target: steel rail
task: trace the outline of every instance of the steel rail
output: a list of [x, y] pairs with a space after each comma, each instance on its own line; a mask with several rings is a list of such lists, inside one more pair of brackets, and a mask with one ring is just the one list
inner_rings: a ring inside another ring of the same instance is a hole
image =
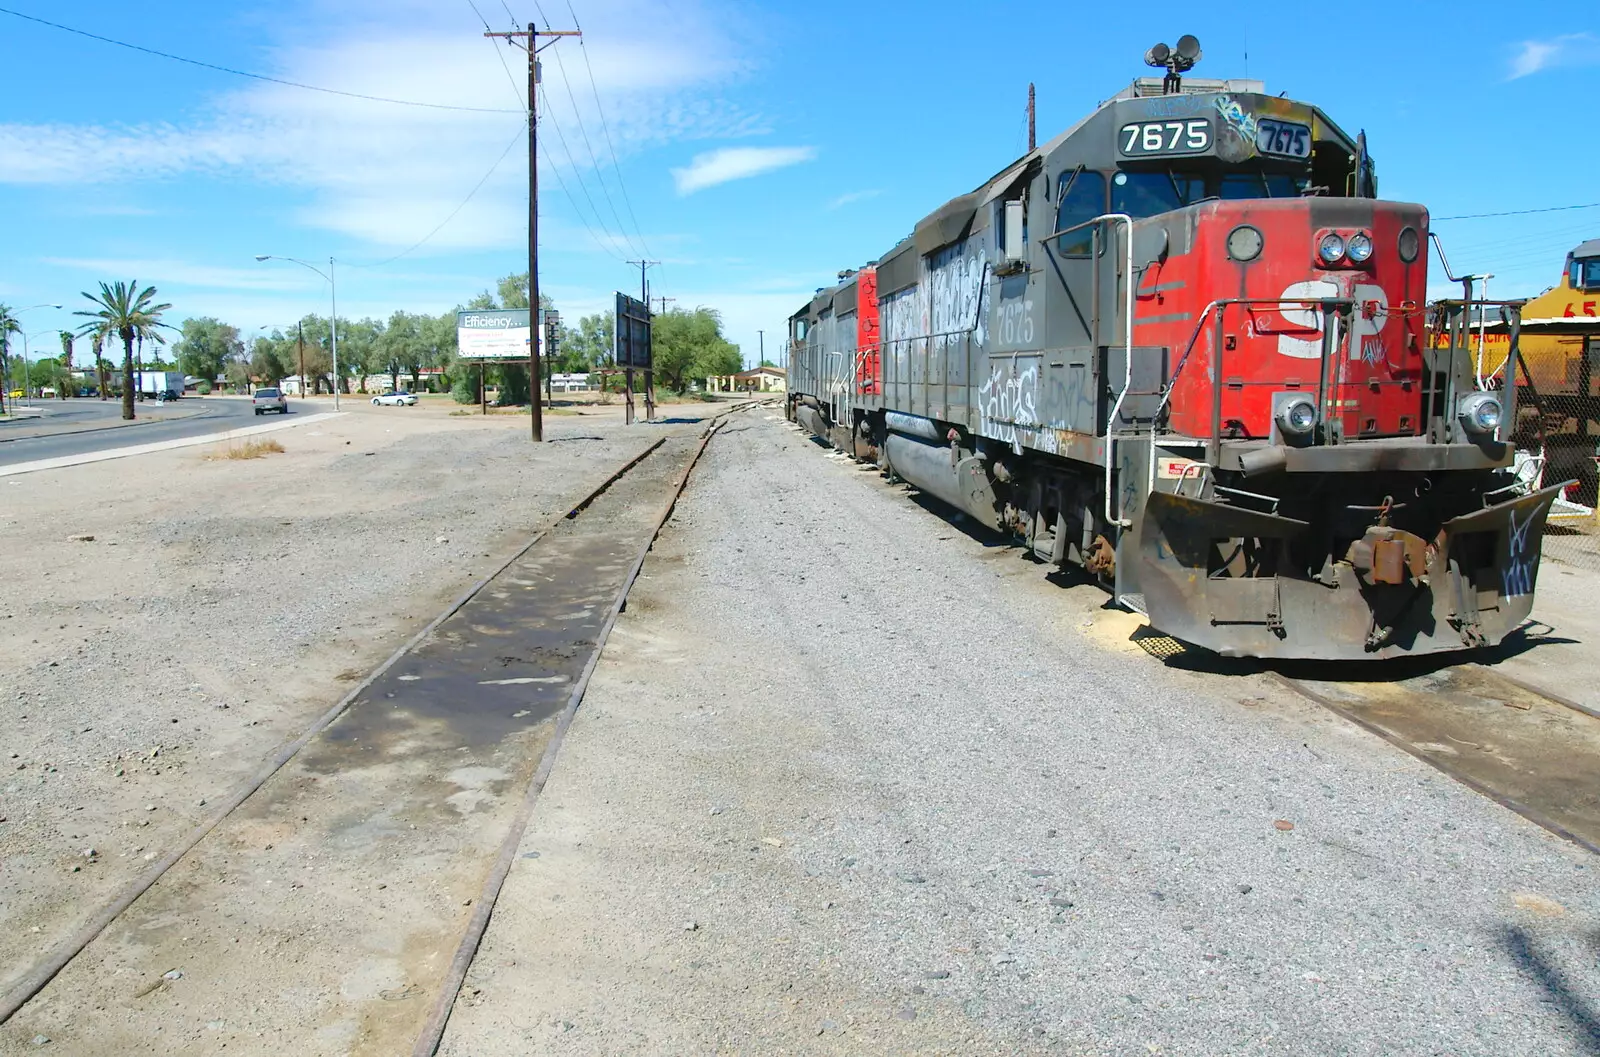
[[[0, 996], [0, 1025], [5, 1023], [49, 984], [67, 965], [210, 833], [244, 803], [316, 737], [347, 711], [356, 698], [396, 663], [481, 592], [485, 586], [523, 556], [563, 522], [575, 518], [619, 480], [654, 453], [667, 441], [662, 436], [619, 467], [569, 509], [553, 518], [505, 560], [462, 592], [438, 615], [391, 654], [335, 704], [277, 750], [162, 857], [100, 909], [85, 925], [22, 975]], [[743, 404], [717, 414], [716, 420], [752, 405]]]
[[[1497, 803], [1547, 831], [1592, 853], [1600, 855], [1600, 844], [1571, 831], [1536, 807], [1500, 791], [1422, 750], [1406, 738], [1370, 721], [1358, 712], [1345, 706], [1296, 678], [1272, 670], [1269, 675], [1286, 688], [1371, 733], [1465, 786]], [[1595, 712], [1529, 684], [1492, 673], [1510, 684], [1560, 706], [1594, 718]]]
[[513, 864], [525, 833], [604, 648], [649, 553], [672, 514], [691, 475], [708, 444], [730, 413], [753, 406], [748, 404], [717, 416], [702, 434], [700, 441], [678, 478], [616, 594], [582, 672], [576, 682], [503, 841], [497, 857], [473, 905], [475, 909], [432, 1006], [430, 1015], [412, 1050], [412, 1057], [435, 1057], [461, 989], [490, 922], [497, 899]]

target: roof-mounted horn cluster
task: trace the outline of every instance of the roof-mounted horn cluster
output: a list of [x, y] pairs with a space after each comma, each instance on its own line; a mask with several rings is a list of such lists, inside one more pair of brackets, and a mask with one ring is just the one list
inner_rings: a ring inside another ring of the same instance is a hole
[[1157, 43], [1146, 52], [1145, 63], [1151, 67], [1164, 68], [1167, 72], [1163, 82], [1163, 94], [1178, 94], [1181, 90], [1181, 74], [1191, 69], [1202, 56], [1200, 43], [1194, 35], [1186, 34], [1179, 38], [1176, 48], [1170, 48], [1164, 43]]

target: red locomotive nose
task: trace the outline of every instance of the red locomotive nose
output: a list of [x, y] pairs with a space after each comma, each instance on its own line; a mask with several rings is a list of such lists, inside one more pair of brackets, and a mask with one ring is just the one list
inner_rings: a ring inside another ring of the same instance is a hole
[[[1209, 203], [1197, 211], [1192, 249], [1153, 264], [1140, 284], [1135, 322], [1137, 343], [1175, 347], [1186, 358], [1170, 399], [1173, 426], [1186, 435], [1207, 436], [1216, 428], [1231, 438], [1266, 439], [1275, 435], [1275, 410], [1285, 392], [1316, 395], [1324, 420], [1347, 437], [1415, 436], [1422, 426], [1415, 404], [1422, 371], [1420, 313], [1414, 308], [1426, 290], [1426, 261], [1417, 254], [1407, 261], [1400, 252], [1401, 233], [1426, 226], [1422, 207], [1376, 201], [1281, 199]], [[1323, 347], [1334, 353], [1324, 378]], [[1331, 224], [1321, 214], [1338, 214]]]

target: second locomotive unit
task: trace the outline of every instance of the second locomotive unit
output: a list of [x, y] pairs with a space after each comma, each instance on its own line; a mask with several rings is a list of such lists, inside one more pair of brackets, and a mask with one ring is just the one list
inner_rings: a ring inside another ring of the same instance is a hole
[[1146, 56], [1168, 75], [1137, 80], [1071, 128], [918, 222], [912, 234], [875, 263], [847, 272], [789, 319], [790, 416], [841, 450], [870, 461], [987, 525], [1019, 536], [1043, 562], [1081, 566], [1160, 631], [1227, 655], [1336, 659], [1379, 658], [1496, 644], [1531, 610], [1544, 520], [1559, 486], [1534, 490], [1510, 473], [1514, 391], [1476, 389], [1467, 337], [1435, 350], [1424, 336], [1429, 217], [1423, 206], [1380, 200], [1364, 136], [1350, 137], [1314, 105], [1267, 95], [1261, 82], [1182, 79], [1200, 50], [1191, 37]]

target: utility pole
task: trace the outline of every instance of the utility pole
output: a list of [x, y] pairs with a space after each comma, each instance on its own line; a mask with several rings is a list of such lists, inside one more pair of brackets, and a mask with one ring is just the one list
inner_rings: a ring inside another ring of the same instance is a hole
[[303, 321], [297, 323], [297, 339], [299, 363], [299, 396], [305, 399], [306, 378], [304, 354]]
[[[629, 260], [628, 265], [637, 264], [641, 271], [641, 300], [648, 312], [651, 301], [648, 291], [646, 272], [649, 266], [659, 265], [660, 261], [640, 260], [635, 261]], [[646, 421], [650, 420], [654, 417], [653, 369], [647, 368], [645, 372], [645, 389]], [[627, 399], [625, 421], [632, 424], [632, 394], [633, 378], [632, 369], [628, 368], [626, 372]], [[654, 339], [652, 322], [652, 349]]]
[[540, 305], [538, 275], [538, 233], [537, 124], [536, 92], [539, 82], [538, 37], [552, 38], [547, 47], [561, 37], [581, 37], [580, 30], [538, 30], [530, 23], [526, 29], [504, 32], [485, 31], [484, 36], [491, 38], [503, 38], [524, 48], [528, 57], [528, 81], [527, 85], [529, 198], [528, 243], [530, 334], [529, 360], [531, 417], [531, 438], [534, 443], [543, 442], [540, 353]]
[[1036, 147], [1036, 121], [1035, 98], [1035, 84], [1031, 81], [1028, 86], [1027, 125], [1028, 133], [1027, 137], [1028, 151], [1032, 152]]
[[661, 304], [660, 313], [665, 314], [667, 310], [666, 306], [668, 302], [674, 302], [678, 299], [663, 296], [652, 299]]

